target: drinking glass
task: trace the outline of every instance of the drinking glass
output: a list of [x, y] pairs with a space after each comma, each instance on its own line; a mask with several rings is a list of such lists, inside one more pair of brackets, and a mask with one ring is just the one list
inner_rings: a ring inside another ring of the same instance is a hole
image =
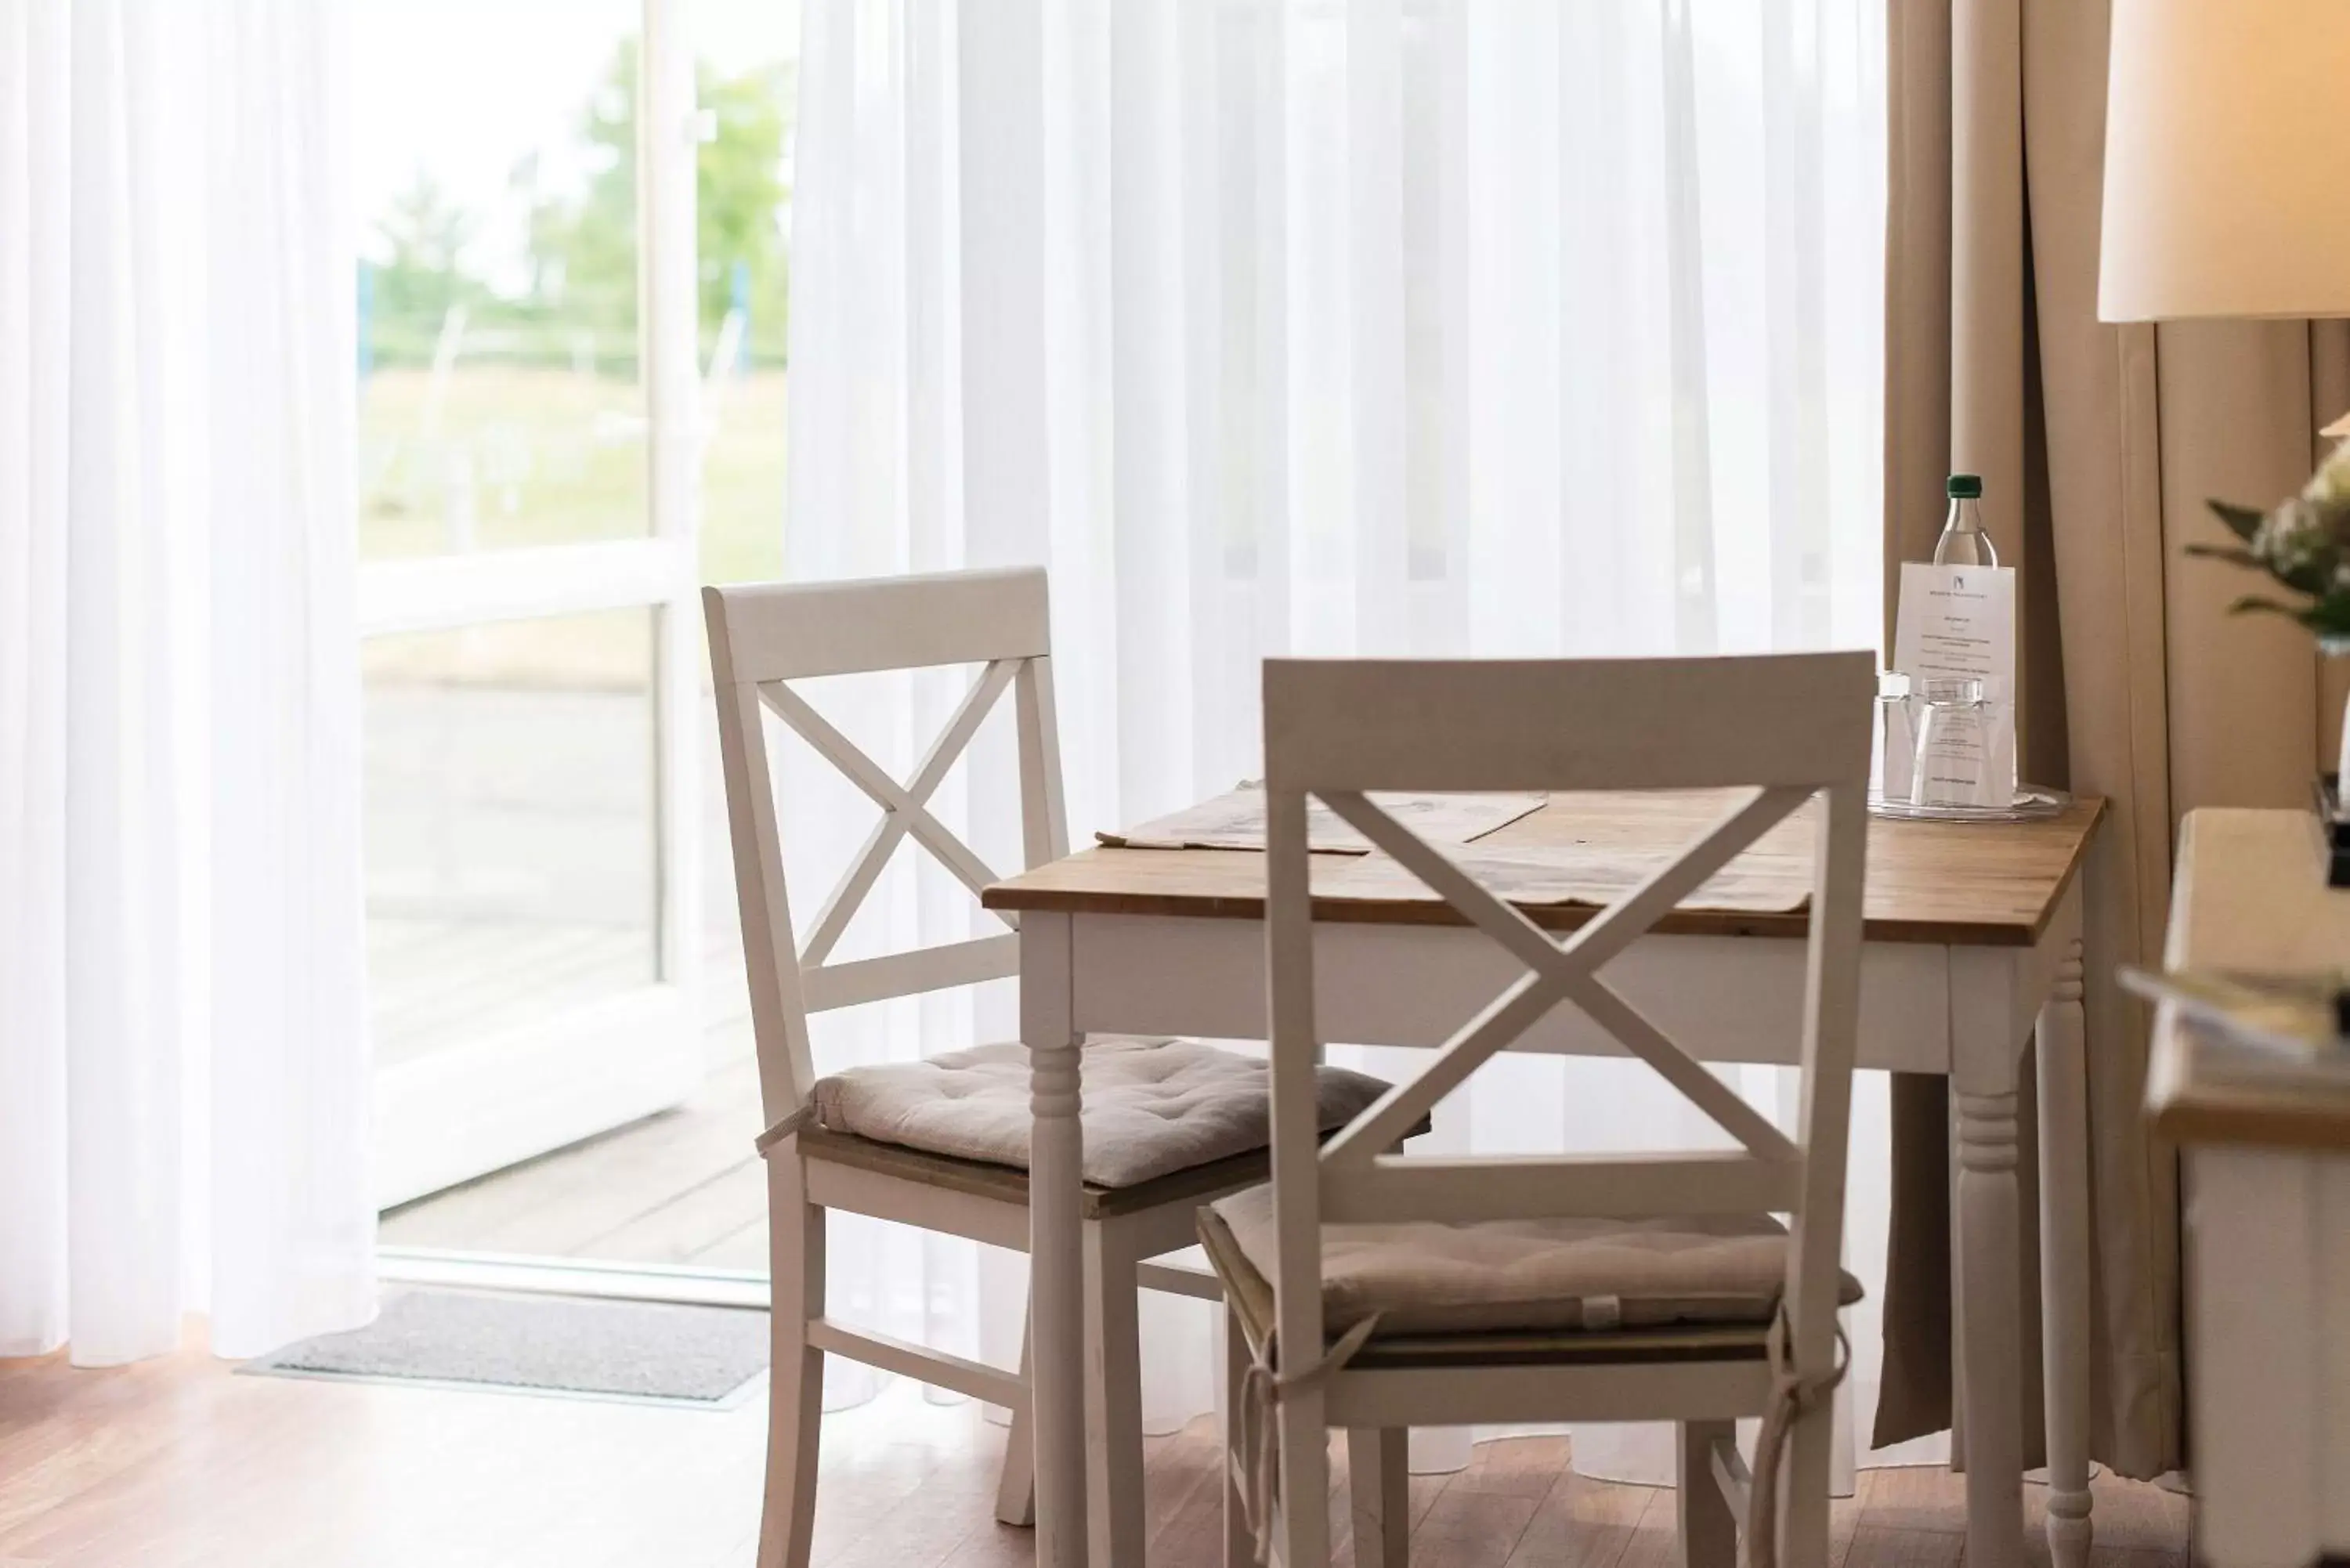
[[1872, 741], [1871, 782], [1873, 795], [1884, 801], [1909, 801], [1916, 747], [1911, 718], [1912, 683], [1909, 676], [1898, 671], [1888, 670], [1878, 673]]
[[1915, 730], [1914, 763], [1909, 798], [1914, 805], [1939, 807], [1981, 805], [1991, 738], [1982, 680], [1970, 678], [1932, 678], [1913, 681], [1909, 705]]

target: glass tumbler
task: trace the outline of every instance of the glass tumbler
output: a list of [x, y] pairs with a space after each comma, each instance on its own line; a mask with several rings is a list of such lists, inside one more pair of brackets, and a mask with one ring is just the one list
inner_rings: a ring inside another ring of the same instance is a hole
[[1915, 733], [1914, 760], [1909, 799], [1914, 805], [1925, 807], [1974, 806], [1981, 804], [1989, 760], [1989, 718], [1982, 680], [1970, 678], [1935, 678], [1914, 681], [1910, 705]]
[[1877, 799], [1909, 802], [1915, 755], [1915, 740], [1912, 723], [1912, 683], [1908, 674], [1888, 670], [1878, 673], [1872, 740], [1871, 790]]

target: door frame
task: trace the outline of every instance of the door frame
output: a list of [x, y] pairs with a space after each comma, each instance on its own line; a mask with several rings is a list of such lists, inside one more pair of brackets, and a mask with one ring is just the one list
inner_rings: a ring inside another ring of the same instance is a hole
[[411, 1199], [681, 1103], [702, 1079], [698, 703], [701, 700], [698, 579], [700, 410], [695, 191], [699, 121], [686, 6], [676, 0], [641, 0], [638, 130], [639, 335], [647, 422], [649, 534], [639, 537], [362, 564], [356, 585], [359, 638], [454, 629], [489, 622], [636, 607], [653, 612], [657, 964], [654, 981], [374, 1073], [374, 1199], [379, 1209]]

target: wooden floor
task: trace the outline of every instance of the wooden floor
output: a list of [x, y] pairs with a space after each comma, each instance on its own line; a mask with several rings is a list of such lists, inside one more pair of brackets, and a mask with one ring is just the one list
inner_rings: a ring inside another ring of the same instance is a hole
[[400, 1063], [545, 1018], [548, 1013], [650, 982], [656, 976], [656, 946], [650, 922], [636, 929], [582, 921], [404, 919], [372, 913], [367, 922], [369, 1024], [371, 1048], [378, 1066]]
[[[753, 1144], [762, 1124], [749, 1020], [743, 1008], [721, 1006], [705, 1029], [706, 1078], [687, 1106], [389, 1211], [382, 1217], [379, 1238], [382, 1244], [764, 1271], [766, 1264], [764, 1177]], [[712, 993], [733, 997], [743, 985], [738, 965], [730, 975], [713, 966]]]
[[[242, 1376], [201, 1354], [193, 1338], [181, 1355], [112, 1372], [73, 1371], [58, 1357], [0, 1363], [0, 1568], [749, 1568], [755, 1537], [764, 1409], [755, 1400], [730, 1412], [702, 1412], [563, 1398]], [[1031, 1535], [992, 1521], [992, 1489], [1003, 1436], [967, 1403], [940, 1407], [902, 1383], [871, 1404], [826, 1419], [815, 1560], [827, 1568], [997, 1568], [1031, 1562]], [[1565, 1439], [1532, 1438], [1482, 1444], [1463, 1472], [1413, 1480], [1417, 1568], [1663, 1568], [1673, 1561], [1671, 1492], [1595, 1483], [1565, 1472]], [[1835, 1568], [1932, 1568], [1962, 1562], [1960, 1482], [1936, 1470], [1867, 1471], [1858, 1498], [1837, 1505]], [[1205, 1420], [1149, 1445], [1150, 1568], [1209, 1568], [1221, 1552], [1215, 1431]], [[2186, 1568], [2187, 1502], [2149, 1486], [2099, 1480], [2095, 1568]], [[2043, 1563], [2037, 1494], [2027, 1501], [2034, 1563]]]

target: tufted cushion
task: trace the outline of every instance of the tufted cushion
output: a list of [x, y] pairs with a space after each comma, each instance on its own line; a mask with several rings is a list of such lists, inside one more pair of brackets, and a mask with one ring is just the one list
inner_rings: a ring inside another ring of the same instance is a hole
[[[1786, 1232], [1767, 1215], [1645, 1220], [1588, 1219], [1325, 1226], [1323, 1273], [1326, 1333], [1335, 1335], [1377, 1312], [1382, 1334], [1637, 1328], [1672, 1324], [1768, 1324], [1784, 1279]], [[1274, 1269], [1274, 1211], [1271, 1188], [1259, 1186], [1221, 1200], [1202, 1214], [1204, 1225], [1222, 1224], [1251, 1268], [1269, 1282]], [[1846, 1304], [1861, 1299], [1859, 1283], [1846, 1273], [1841, 1291]]]
[[[1080, 1054], [1083, 1096], [1083, 1175], [1087, 1183], [1113, 1189], [1264, 1147], [1270, 1136], [1267, 1068], [1263, 1061], [1189, 1041], [1097, 1035]], [[1025, 1047], [1009, 1042], [942, 1054], [927, 1060], [858, 1068], [818, 1081], [812, 1090], [816, 1118], [829, 1130], [936, 1153], [1025, 1169], [1029, 1162], [1031, 1123], [1029, 1068]], [[1320, 1069], [1320, 1127], [1341, 1127], [1388, 1088], [1382, 1081], [1336, 1067]]]

